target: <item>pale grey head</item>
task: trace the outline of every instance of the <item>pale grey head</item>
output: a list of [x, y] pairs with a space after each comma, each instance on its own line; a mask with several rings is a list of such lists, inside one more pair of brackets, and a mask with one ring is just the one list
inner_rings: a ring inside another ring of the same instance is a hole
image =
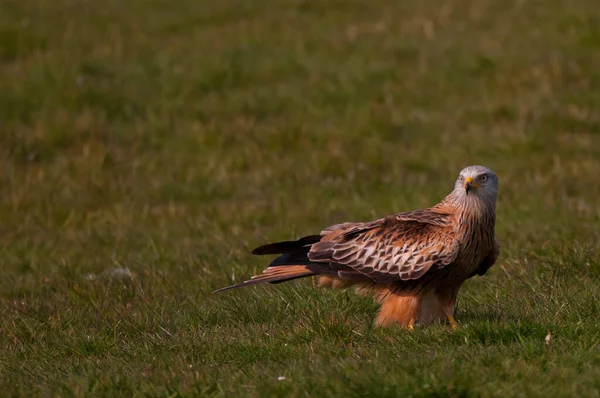
[[490, 205], [495, 205], [496, 200], [498, 193], [498, 179], [495, 173], [490, 169], [486, 167], [477, 165], [473, 165], [465, 168], [461, 171], [455, 183], [454, 190], [451, 194], [455, 200], [470, 202], [473, 201], [483, 201]]

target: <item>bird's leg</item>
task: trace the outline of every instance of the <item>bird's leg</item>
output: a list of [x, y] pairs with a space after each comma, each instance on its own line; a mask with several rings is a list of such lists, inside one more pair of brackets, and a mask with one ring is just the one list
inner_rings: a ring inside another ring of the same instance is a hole
[[454, 311], [457, 299], [458, 288], [454, 288], [445, 291], [437, 292], [439, 302], [441, 309], [452, 329], [457, 329], [458, 326], [456, 321], [454, 318]]
[[445, 307], [443, 305], [442, 310], [452, 329], [457, 329], [458, 326], [456, 321], [454, 318], [453, 313], [453, 306], [449, 307], [451, 308]]
[[408, 325], [407, 328], [408, 326], [409, 331], [413, 332], [414, 330], [414, 319], [411, 319], [411, 320]]
[[447, 315], [447, 318], [449, 322], [452, 329], [457, 329], [457, 324], [453, 316], [454, 315]]

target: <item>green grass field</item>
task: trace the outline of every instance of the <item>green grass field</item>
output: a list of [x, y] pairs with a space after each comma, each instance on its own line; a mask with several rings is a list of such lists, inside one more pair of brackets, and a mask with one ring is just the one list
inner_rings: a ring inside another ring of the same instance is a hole
[[[600, 8], [596, 0], [406, 0], [165, 1], [0, 0], [0, 390], [2, 396], [112, 396], [309, 397], [600, 396]], [[490, 166], [500, 177], [497, 232], [503, 250], [498, 262], [485, 277], [473, 278], [462, 289], [457, 312], [458, 330], [437, 326], [410, 331], [372, 328], [377, 306], [349, 291], [316, 291], [308, 279], [281, 285], [252, 287], [212, 296], [211, 291], [248, 277], [269, 261], [249, 255], [251, 249], [270, 240], [296, 238], [337, 222], [369, 220], [392, 213], [431, 206], [449, 192], [459, 171], [469, 163]]]

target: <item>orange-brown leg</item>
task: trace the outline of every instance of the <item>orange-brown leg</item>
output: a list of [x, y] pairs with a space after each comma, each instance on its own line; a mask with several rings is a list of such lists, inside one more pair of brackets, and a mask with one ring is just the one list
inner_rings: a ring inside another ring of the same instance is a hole
[[459, 287], [455, 287], [444, 291], [436, 291], [436, 295], [439, 301], [439, 303], [447, 321], [453, 329], [457, 329], [458, 325], [454, 317], [454, 308]]
[[453, 316], [454, 315], [448, 315], [447, 318], [449, 322], [452, 329], [457, 329], [457, 324]]

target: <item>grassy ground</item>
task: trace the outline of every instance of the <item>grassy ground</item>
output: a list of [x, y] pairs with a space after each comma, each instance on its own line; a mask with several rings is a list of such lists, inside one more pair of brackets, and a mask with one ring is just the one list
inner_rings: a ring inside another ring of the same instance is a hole
[[[77, 0], [0, 0], [0, 390], [7, 395], [70, 395], [331, 396], [598, 396], [600, 356], [600, 11], [596, 0], [315, 1], [311, 0], [251, 1]], [[486, 277], [469, 280], [459, 300], [457, 332], [443, 327], [419, 328], [414, 332], [371, 328], [377, 306], [348, 292], [314, 291], [310, 280], [210, 295], [211, 290], [241, 280], [265, 264], [265, 259], [251, 257], [248, 250], [267, 241], [313, 233], [332, 223], [364, 220], [434, 204], [449, 191], [461, 167], [479, 163], [495, 169], [501, 181], [497, 230], [503, 248], [499, 261]]]

